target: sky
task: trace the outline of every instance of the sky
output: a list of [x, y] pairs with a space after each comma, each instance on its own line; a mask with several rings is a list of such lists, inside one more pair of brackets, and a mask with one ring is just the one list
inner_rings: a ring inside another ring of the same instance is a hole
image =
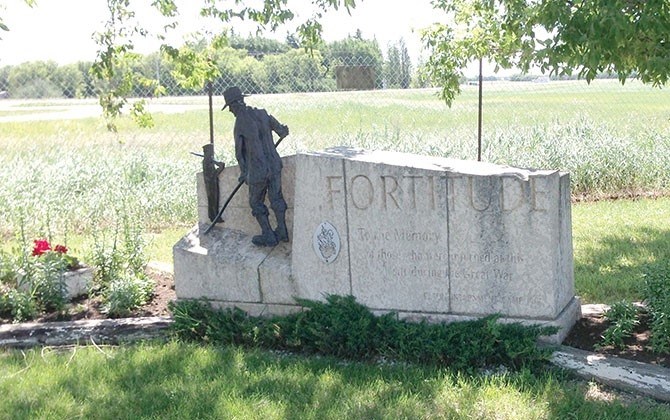
[[[9, 32], [0, 31], [0, 66], [19, 64], [28, 61], [39, 61], [53, 60], [61, 65], [81, 61], [92, 61], [96, 58], [97, 47], [93, 38], [94, 33], [103, 29], [107, 14], [105, 0], [37, 0], [37, 5], [31, 9], [21, 0], [0, 0], [0, 15], [6, 25], [10, 28]], [[325, 41], [333, 41], [343, 39], [360, 29], [365, 40], [375, 38], [384, 52], [388, 44], [403, 39], [415, 64], [422, 52], [419, 30], [430, 25], [439, 14], [433, 10], [428, 0], [359, 0], [350, 15], [345, 10], [329, 11], [322, 20]], [[179, 0], [181, 14], [179, 29], [167, 39], [174, 46], [182, 45], [185, 35], [199, 30], [220, 28], [220, 23], [205, 20], [198, 16], [198, 6], [203, 4], [202, 0]], [[144, 26], [154, 33], [161, 33], [163, 22], [157, 13], [147, 6], [137, 13]], [[298, 15], [293, 26], [310, 16], [312, 9], [308, 0], [289, 0], [288, 5]], [[136, 41], [136, 51], [144, 54], [157, 51], [161, 42], [151, 39]], [[243, 35], [254, 31], [251, 26], [246, 28], [235, 22], [235, 31]], [[284, 40], [286, 34], [292, 27], [278, 29], [276, 35], [266, 35]], [[149, 4], [149, 0], [133, 0], [130, 5]]]

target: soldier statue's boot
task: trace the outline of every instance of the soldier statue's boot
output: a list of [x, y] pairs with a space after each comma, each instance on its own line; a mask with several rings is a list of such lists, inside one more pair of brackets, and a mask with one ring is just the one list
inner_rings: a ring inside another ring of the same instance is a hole
[[278, 241], [288, 242], [289, 240], [288, 232], [285, 220], [285, 211], [277, 212], [275, 214], [277, 221], [277, 228], [274, 232], [276, 237]]
[[261, 215], [256, 217], [262, 231], [261, 235], [257, 235], [252, 238], [252, 243], [258, 246], [269, 247], [277, 245], [278, 241], [273, 231], [270, 226], [269, 220], [267, 215]]

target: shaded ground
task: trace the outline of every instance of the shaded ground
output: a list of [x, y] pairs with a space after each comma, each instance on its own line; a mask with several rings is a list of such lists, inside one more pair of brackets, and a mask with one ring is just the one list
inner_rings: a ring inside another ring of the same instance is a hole
[[651, 351], [648, 346], [649, 338], [648, 320], [642, 316], [641, 321], [630, 338], [624, 340], [625, 347], [620, 349], [609, 346], [600, 348], [596, 348], [601, 339], [602, 334], [608, 326], [607, 322], [602, 316], [596, 315], [590, 315], [584, 317], [577, 322], [563, 344], [569, 346], [590, 351], [597, 351], [601, 353], [638, 361], [646, 363], [650, 363], [670, 368], [670, 354], [658, 354]]
[[[176, 296], [173, 277], [171, 273], [164, 272], [157, 270], [148, 269], [148, 273], [154, 280], [156, 284], [154, 292], [151, 299], [148, 303], [134, 311], [128, 317], [140, 317], [169, 316], [171, 315], [168, 309], [168, 302], [176, 300]], [[106, 314], [102, 312], [101, 303], [99, 299], [92, 299], [84, 298], [75, 302], [71, 311], [70, 320], [85, 319], [98, 319], [107, 318]]]
[[[626, 347], [622, 349], [616, 349], [612, 347], [597, 348], [603, 332], [607, 327], [607, 322], [601, 315], [588, 315], [578, 321], [563, 344], [585, 350], [595, 351], [628, 359], [664, 366], [670, 368], [670, 354], [657, 354], [650, 351], [648, 347], [649, 334], [646, 319], [643, 318], [632, 337], [625, 341]], [[134, 317], [169, 316], [168, 303], [176, 299], [173, 277], [171, 273], [151, 269], [147, 272], [157, 282], [151, 301], [135, 311], [129, 316]], [[82, 298], [74, 302], [66, 315], [48, 314], [36, 320], [38, 322], [44, 322], [60, 320], [103, 319], [108, 317], [102, 310], [100, 299]], [[0, 319], [0, 323], [11, 322], [8, 320]]]
[[[163, 272], [158, 270], [148, 269], [147, 272], [154, 280], [156, 284], [154, 292], [150, 301], [146, 304], [131, 313], [128, 317], [138, 317], [169, 316], [171, 315], [168, 309], [168, 302], [172, 301], [176, 299], [173, 277], [171, 273]], [[73, 301], [65, 314], [51, 313], [46, 314], [32, 321], [33, 322], [67, 321], [89, 319], [103, 319], [108, 318], [108, 314], [104, 313], [102, 303], [99, 297], [89, 298], [85, 296]], [[12, 322], [11, 320], [0, 318], [0, 324]]]

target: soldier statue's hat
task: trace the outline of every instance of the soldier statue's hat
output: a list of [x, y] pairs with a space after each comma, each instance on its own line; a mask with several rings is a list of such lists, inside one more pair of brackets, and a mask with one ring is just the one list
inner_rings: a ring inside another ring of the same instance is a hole
[[230, 105], [235, 102], [240, 100], [249, 95], [242, 94], [241, 90], [238, 87], [234, 86], [226, 89], [223, 94], [225, 102], [225, 104], [222, 110], [226, 109]]

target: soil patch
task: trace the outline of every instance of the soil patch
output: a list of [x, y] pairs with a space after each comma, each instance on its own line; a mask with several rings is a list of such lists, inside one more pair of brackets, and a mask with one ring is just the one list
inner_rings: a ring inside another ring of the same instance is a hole
[[591, 351], [637, 361], [653, 364], [670, 368], [670, 355], [666, 353], [662, 354], [652, 352], [649, 347], [649, 343], [650, 333], [648, 325], [648, 319], [644, 316], [641, 317], [640, 322], [634, 331], [631, 337], [624, 339], [624, 348], [616, 348], [612, 346], [598, 347], [602, 340], [601, 336], [608, 326], [608, 321], [601, 315], [587, 315], [578, 320], [568, 336], [562, 344], [584, 350]]
[[[176, 300], [173, 276], [171, 273], [149, 268], [146, 273], [155, 281], [155, 289], [150, 301], [143, 306], [133, 311], [127, 317], [153, 317], [155, 316], [166, 317], [172, 315], [168, 309], [168, 302]], [[84, 296], [74, 300], [68, 307], [65, 313], [47, 313], [30, 322], [71, 321], [93, 319], [103, 319], [110, 318], [108, 314], [104, 312], [103, 304], [99, 297], [92, 297]], [[6, 319], [0, 318], [0, 324], [7, 323], [11, 323], [11, 319]]]

